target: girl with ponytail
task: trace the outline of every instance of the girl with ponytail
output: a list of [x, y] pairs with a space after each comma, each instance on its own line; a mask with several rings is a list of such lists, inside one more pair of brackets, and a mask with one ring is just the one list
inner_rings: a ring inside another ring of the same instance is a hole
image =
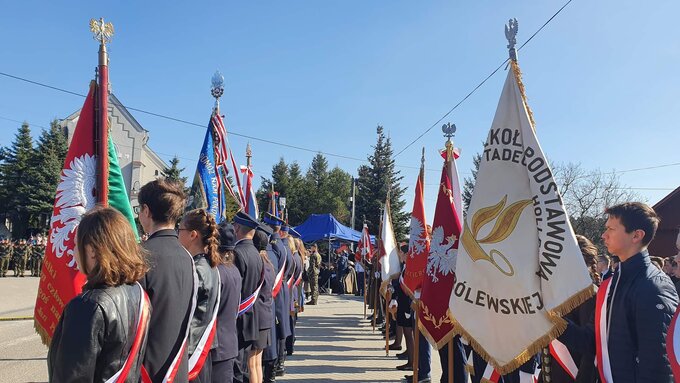
[[196, 308], [190, 324], [188, 347], [189, 367], [189, 379], [193, 382], [211, 382], [211, 376], [212, 364], [210, 351], [214, 337], [217, 310], [219, 305], [220, 279], [216, 266], [221, 263], [221, 258], [218, 252], [218, 227], [212, 215], [204, 209], [196, 209], [186, 213], [179, 225], [177, 230], [180, 243], [186, 248], [193, 258], [197, 277], [198, 286]]

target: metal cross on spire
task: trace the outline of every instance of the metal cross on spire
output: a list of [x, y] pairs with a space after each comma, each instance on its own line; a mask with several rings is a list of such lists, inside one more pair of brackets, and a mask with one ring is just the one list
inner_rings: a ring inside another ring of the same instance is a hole
[[516, 37], [518, 30], [518, 22], [516, 18], [511, 18], [505, 26], [505, 35], [508, 42], [507, 48], [509, 49], [509, 55], [511, 60], [517, 61], [517, 52], [515, 48], [516, 42]]
[[109, 22], [105, 23], [103, 18], [98, 19], [100, 20], [92, 19], [90, 21], [90, 31], [94, 34], [93, 38], [98, 41], [99, 41], [101, 45], [106, 45], [104, 44], [109, 43], [114, 33], [114, 29], [113, 24]]

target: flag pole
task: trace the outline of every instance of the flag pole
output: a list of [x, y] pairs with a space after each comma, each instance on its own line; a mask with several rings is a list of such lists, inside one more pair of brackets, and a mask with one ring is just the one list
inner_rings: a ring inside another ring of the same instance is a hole
[[95, 127], [95, 136], [98, 160], [97, 163], [97, 203], [104, 205], [108, 205], [108, 175], [109, 171], [108, 154], [108, 85], [109, 81], [108, 74], [108, 57], [106, 45], [110, 40], [113, 34], [113, 26], [110, 22], [105, 24], [103, 17], [98, 20], [90, 19], [90, 29], [94, 34], [94, 38], [100, 42], [98, 60], [98, 80]]
[[380, 303], [379, 299], [378, 284], [378, 280], [376, 276], [377, 264], [375, 264], [375, 256], [372, 261], [372, 276], [374, 292], [373, 297], [374, 301], [373, 302], [373, 332], [375, 332], [376, 320], [377, 322], [378, 308]]
[[392, 294], [388, 286], [386, 289], [385, 300], [385, 340], [386, 344], [385, 346], [386, 356], [389, 356], [389, 345], [390, 339], [389, 335], [390, 321], [390, 314], [389, 303], [391, 300], [391, 296]]
[[415, 316], [414, 335], [412, 359], [413, 383], [418, 383], [418, 371], [419, 365], [418, 361], [419, 357], [419, 338], [420, 334], [419, 325], [420, 303], [419, 298], [420, 294], [420, 290], [416, 290], [415, 294]]
[[448, 343], [447, 348], [448, 346], [448, 381], [449, 383], [453, 383], [454, 371], [453, 372], [454, 367], [453, 360], [453, 337]]

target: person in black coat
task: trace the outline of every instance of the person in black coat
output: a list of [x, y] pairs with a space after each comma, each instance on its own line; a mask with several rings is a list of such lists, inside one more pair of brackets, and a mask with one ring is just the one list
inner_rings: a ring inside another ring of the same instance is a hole
[[[145, 352], [150, 308], [147, 296], [136, 281], [145, 274], [147, 267], [129, 222], [117, 211], [111, 208], [96, 208], [82, 216], [76, 239], [77, 247], [76, 260], [79, 269], [88, 279], [82, 293], [68, 302], [55, 330], [49, 349], [47, 360], [49, 382], [105, 382], [119, 372], [119, 381], [132, 383], [140, 381], [143, 356]], [[125, 376], [121, 371], [127, 359], [131, 360], [131, 368]], [[143, 299], [146, 303], [140, 313], [140, 304]], [[141, 331], [137, 331], [141, 323]]]
[[[264, 283], [257, 300], [255, 309], [259, 311], [259, 323], [260, 335], [257, 341], [253, 345], [253, 351], [255, 354], [255, 365], [249, 366], [251, 382], [261, 382], [263, 379], [263, 368], [262, 363], [263, 351], [271, 345], [272, 341], [272, 322], [274, 315], [272, 293], [273, 286], [276, 275], [276, 271], [267, 254], [266, 249], [269, 243], [269, 239], [267, 234], [260, 230], [256, 230], [253, 240], [255, 246], [258, 250], [263, 261], [264, 269]], [[253, 371], [257, 371], [257, 375], [253, 378]]]
[[[580, 327], [569, 321], [566, 331], [558, 338], [567, 346], [597, 354], [599, 358], [608, 358], [610, 369], [606, 370], [607, 363], [602, 365], [605, 377], [610, 381], [621, 382], [673, 382], [674, 378], [666, 350], [667, 331], [678, 304], [678, 295], [669, 277], [652, 265], [646, 248], [655, 235], [659, 220], [653, 209], [642, 203], [634, 202], [612, 206], [605, 211], [608, 216], [605, 232], [602, 237], [609, 252], [618, 256], [621, 262], [613, 276], [601, 285], [598, 294], [602, 294], [601, 302], [608, 307], [607, 322], [599, 323], [591, 322], [590, 326]], [[607, 327], [607, 353], [597, 348], [595, 326]], [[596, 311], [605, 308], [596, 306]]]
[[[277, 327], [277, 323], [279, 322], [276, 302], [277, 300], [281, 301], [282, 297], [280, 293], [280, 286], [278, 290], [274, 290], [276, 283], [276, 279], [272, 286], [272, 315], [271, 340], [270, 345], [264, 349], [262, 357], [263, 371], [263, 383], [275, 383], [275, 367], [278, 357], [277, 349], [280, 330]], [[278, 258], [272, 247], [272, 241], [270, 235], [266, 250], [267, 255], [275, 271], [280, 269], [278, 262]], [[276, 297], [273, 296], [276, 292]]]
[[286, 349], [286, 339], [292, 334], [291, 330], [292, 320], [290, 313], [292, 294], [288, 284], [294, 276], [296, 268], [294, 259], [290, 248], [288, 234], [283, 230], [280, 231], [282, 246], [286, 255], [286, 269], [284, 276], [283, 284], [282, 288], [285, 300], [284, 304], [285, 315], [288, 326], [288, 335], [284, 339], [279, 341], [277, 352], [279, 357], [277, 362], [276, 371], [276, 376], [283, 376], [285, 373], [285, 359], [287, 354]]
[[237, 239], [234, 250], [234, 263], [241, 275], [242, 279], [240, 313], [237, 319], [237, 327], [239, 346], [239, 353], [238, 360], [235, 364], [234, 382], [243, 383], [249, 381], [248, 366], [255, 363], [249, 359], [253, 359], [257, 356], [249, 352], [253, 350], [253, 344], [259, 339], [260, 331], [259, 311], [254, 307], [264, 280], [264, 267], [262, 259], [252, 240], [259, 223], [243, 212], [238, 212], [233, 220], [233, 224]]
[[188, 354], [185, 345], [188, 339], [189, 325], [196, 303], [197, 276], [193, 269], [193, 259], [178, 241], [178, 235], [175, 227], [183, 212], [185, 204], [185, 195], [181, 185], [163, 179], [159, 179], [148, 183], [142, 187], [138, 195], [139, 207], [139, 220], [144, 230], [149, 236], [142, 246], [148, 251], [147, 261], [151, 268], [140, 281], [150, 298], [153, 309], [150, 321], [148, 347], [144, 361], [146, 371], [153, 382], [161, 382], [171, 377], [178, 383], [188, 383]]
[[234, 250], [235, 236], [233, 226], [229, 223], [224, 223], [219, 227], [220, 239], [220, 244], [218, 248], [222, 261], [217, 267], [220, 276], [221, 290], [217, 321], [217, 331], [214, 343], [215, 347], [211, 351], [212, 365], [212, 383], [232, 383], [234, 376], [234, 363], [238, 355], [238, 340], [236, 323], [242, 283], [242, 278], [234, 263]]
[[180, 242], [193, 258], [195, 268], [198, 278], [197, 301], [195, 310], [190, 323], [189, 337], [188, 341], [189, 375], [190, 381], [202, 383], [211, 382], [212, 363], [210, 354], [216, 329], [215, 324], [219, 302], [219, 293], [221, 288], [219, 280], [219, 273], [215, 267], [222, 262], [217, 250], [218, 240], [217, 225], [212, 215], [204, 209], [196, 209], [186, 213], [177, 229]]
[[276, 352], [277, 358], [274, 367], [274, 372], [276, 376], [282, 376], [285, 372], [284, 366], [285, 358], [285, 339], [291, 334], [290, 329], [290, 292], [286, 285], [291, 268], [292, 258], [288, 257], [289, 249], [284, 243], [281, 236], [281, 226], [284, 221], [274, 215], [267, 213], [264, 218], [264, 222], [269, 225], [272, 231], [270, 238], [271, 249], [276, 255], [278, 262], [278, 271], [277, 275], [281, 272], [280, 283], [280, 287], [275, 287], [278, 292], [275, 298], [276, 340], [275, 344], [277, 348]]

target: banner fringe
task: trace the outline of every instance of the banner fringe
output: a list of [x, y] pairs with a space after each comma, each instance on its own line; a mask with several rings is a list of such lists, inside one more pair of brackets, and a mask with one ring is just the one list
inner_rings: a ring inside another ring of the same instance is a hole
[[580, 291], [568, 298], [565, 302], [548, 311], [550, 316], [554, 316], [563, 317], [576, 308], [594, 296], [596, 292], [594, 285], [591, 284], [586, 288]]
[[43, 344], [49, 348], [51, 342], [51, 338], [48, 334], [46, 330], [39, 324], [37, 320], [34, 320], [34, 328], [36, 332], [40, 337]]
[[528, 104], [524, 85], [522, 79], [522, 75], [521, 71], [517, 62], [513, 60], [510, 60], [512, 70], [515, 76], [519, 90], [531, 124], [532, 129], [535, 131], [535, 122], [532, 110], [531, 109]]
[[424, 327], [423, 321], [419, 320], [418, 323], [418, 327], [422, 334], [428, 341], [432, 346], [438, 350], [444, 346], [448, 344], [448, 342], [454, 338], [456, 334], [454, 331], [453, 326], [449, 331], [439, 342], [436, 342], [425, 326]]
[[488, 354], [488, 352], [473, 338], [469, 334], [449, 311], [449, 315], [452, 322], [455, 333], [460, 335], [465, 338], [477, 353], [497, 370], [499, 374], [504, 375], [515, 370], [548, 345], [551, 341], [559, 336], [566, 330], [567, 322], [559, 317], [554, 317], [550, 318], [554, 325], [550, 331], [537, 339], [524, 350], [517, 355], [514, 359], [504, 366], [500, 366], [498, 362]]

